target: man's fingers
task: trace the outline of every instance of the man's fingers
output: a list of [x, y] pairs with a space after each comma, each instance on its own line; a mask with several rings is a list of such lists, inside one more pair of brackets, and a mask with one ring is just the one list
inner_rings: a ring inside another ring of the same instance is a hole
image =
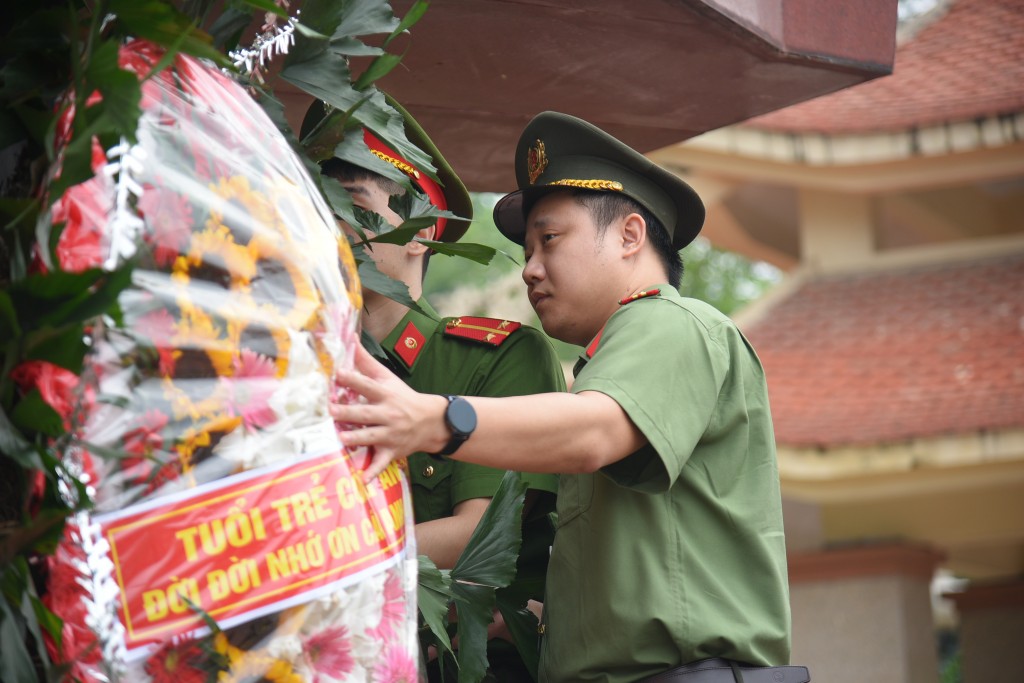
[[390, 371], [367, 351], [361, 344], [356, 350], [355, 363], [355, 368], [368, 377], [378, 380], [393, 375]]
[[372, 405], [354, 403], [352, 404], [345, 404], [333, 403], [328, 406], [329, 413], [336, 422], [363, 425], [374, 425], [383, 422], [377, 416], [377, 412]]
[[389, 464], [395, 459], [394, 450], [379, 447], [374, 449], [370, 463], [364, 472], [364, 481], [370, 481], [384, 471]]
[[357, 371], [340, 369], [335, 372], [335, 379], [337, 384], [348, 388], [372, 402], [376, 402], [380, 400], [383, 395], [382, 389], [377, 381]]

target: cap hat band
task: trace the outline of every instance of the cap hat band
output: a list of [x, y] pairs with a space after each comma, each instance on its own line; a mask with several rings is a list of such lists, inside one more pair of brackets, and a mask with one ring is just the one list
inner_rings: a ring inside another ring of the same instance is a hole
[[586, 189], [608, 191], [614, 191], [623, 192], [623, 184], [617, 181], [600, 179], [572, 179], [566, 178], [548, 183], [549, 186], [561, 186], [574, 187]]
[[[441, 186], [432, 178], [421, 172], [376, 136], [369, 130], [364, 128], [364, 141], [374, 155], [405, 173], [428, 197], [434, 206], [443, 211], [448, 210], [447, 202]], [[440, 240], [448, 220], [444, 218], [437, 218], [434, 240]]]

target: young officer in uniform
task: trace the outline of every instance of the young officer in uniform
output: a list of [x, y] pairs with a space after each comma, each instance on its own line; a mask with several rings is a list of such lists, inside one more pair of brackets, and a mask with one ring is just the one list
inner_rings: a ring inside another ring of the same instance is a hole
[[711, 306], [677, 294], [681, 267], [678, 252], [698, 234], [704, 219], [703, 204], [688, 185], [596, 127], [570, 116], [546, 111], [525, 128], [515, 153], [518, 190], [501, 199], [494, 211], [499, 230], [525, 247], [524, 277], [532, 305], [549, 335], [586, 348], [576, 367], [572, 393], [496, 399], [449, 399], [414, 392], [395, 381], [364, 353], [356, 361], [360, 372], [339, 372], [338, 380], [367, 398], [367, 405], [331, 406], [336, 419], [356, 425], [342, 437], [347, 444], [377, 446], [372, 472], [415, 450], [439, 451], [454, 439], [464, 442], [450, 457], [496, 467], [559, 473], [558, 526], [549, 567], [542, 628], [541, 681], [624, 683], [647, 679], [688, 683], [796, 683], [808, 680], [805, 667], [789, 667], [790, 615], [779, 483], [765, 377], [757, 356], [733, 323]]
[[[413, 240], [406, 245], [376, 244], [367, 252], [382, 273], [405, 284], [423, 312], [415, 311], [372, 290], [364, 290], [363, 328], [381, 345], [392, 373], [415, 390], [430, 393], [495, 397], [565, 391], [564, 375], [550, 342], [538, 331], [514, 321], [464, 316], [441, 319], [421, 293], [429, 248]], [[442, 458], [418, 452], [409, 457], [418, 552], [427, 555], [439, 568], [452, 568], [465, 547], [506, 471], [500, 469]], [[406, 173], [438, 209], [447, 210], [468, 220], [443, 219], [418, 233], [422, 239], [455, 242], [467, 231], [474, 206], [464, 185], [417, 122], [397, 101], [388, 101], [404, 118], [407, 139], [430, 156], [440, 183], [420, 171], [370, 131], [363, 130], [364, 139], [374, 156]], [[554, 529], [548, 513], [553, 512], [558, 478], [550, 474], [523, 474], [528, 490], [519, 567], [519, 578], [532, 577], [541, 591]], [[405, 193], [401, 186], [375, 172], [334, 158], [321, 164], [323, 173], [338, 179], [351, 195], [357, 207], [377, 213], [396, 227], [402, 220], [388, 205], [390, 195]], [[527, 674], [511, 642], [493, 642], [488, 650], [492, 673], [512, 681]], [[321, 103], [313, 104], [303, 124], [303, 135], [324, 116]]]

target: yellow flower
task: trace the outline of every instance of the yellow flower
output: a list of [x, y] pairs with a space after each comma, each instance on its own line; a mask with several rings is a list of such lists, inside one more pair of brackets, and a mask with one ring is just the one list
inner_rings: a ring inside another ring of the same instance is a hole
[[282, 225], [278, 211], [272, 200], [264, 192], [253, 190], [246, 176], [235, 176], [227, 178], [221, 178], [217, 184], [210, 184], [210, 190], [222, 200], [213, 204], [206, 227], [211, 230], [224, 229], [234, 234], [237, 242], [244, 245], [255, 235], [271, 231], [279, 235], [285, 235], [286, 231]]
[[244, 651], [230, 644], [223, 632], [215, 637], [214, 646], [216, 651], [226, 656], [228, 660], [228, 669], [218, 673], [217, 679], [218, 683], [252, 683], [256, 681], [266, 680], [276, 683], [304, 683], [303, 677], [294, 671], [291, 664], [284, 660], [272, 657], [261, 650]]

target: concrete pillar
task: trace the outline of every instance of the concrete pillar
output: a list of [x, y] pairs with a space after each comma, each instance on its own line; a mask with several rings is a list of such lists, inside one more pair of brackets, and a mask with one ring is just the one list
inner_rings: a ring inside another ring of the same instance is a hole
[[801, 261], [819, 272], [831, 272], [838, 269], [847, 270], [853, 269], [869, 261], [875, 253], [873, 204], [870, 196], [814, 189], [802, 188], [799, 192], [799, 208]]
[[793, 663], [809, 666], [812, 680], [833, 683], [937, 683], [938, 661], [929, 590], [930, 580], [943, 556], [931, 548], [903, 543], [891, 543], [789, 554], [791, 602], [793, 615]]
[[964, 592], [945, 594], [955, 602], [959, 618], [961, 670], [964, 683], [1019, 683], [1024, 680], [1024, 584], [1024, 577], [996, 584], [971, 584]]

